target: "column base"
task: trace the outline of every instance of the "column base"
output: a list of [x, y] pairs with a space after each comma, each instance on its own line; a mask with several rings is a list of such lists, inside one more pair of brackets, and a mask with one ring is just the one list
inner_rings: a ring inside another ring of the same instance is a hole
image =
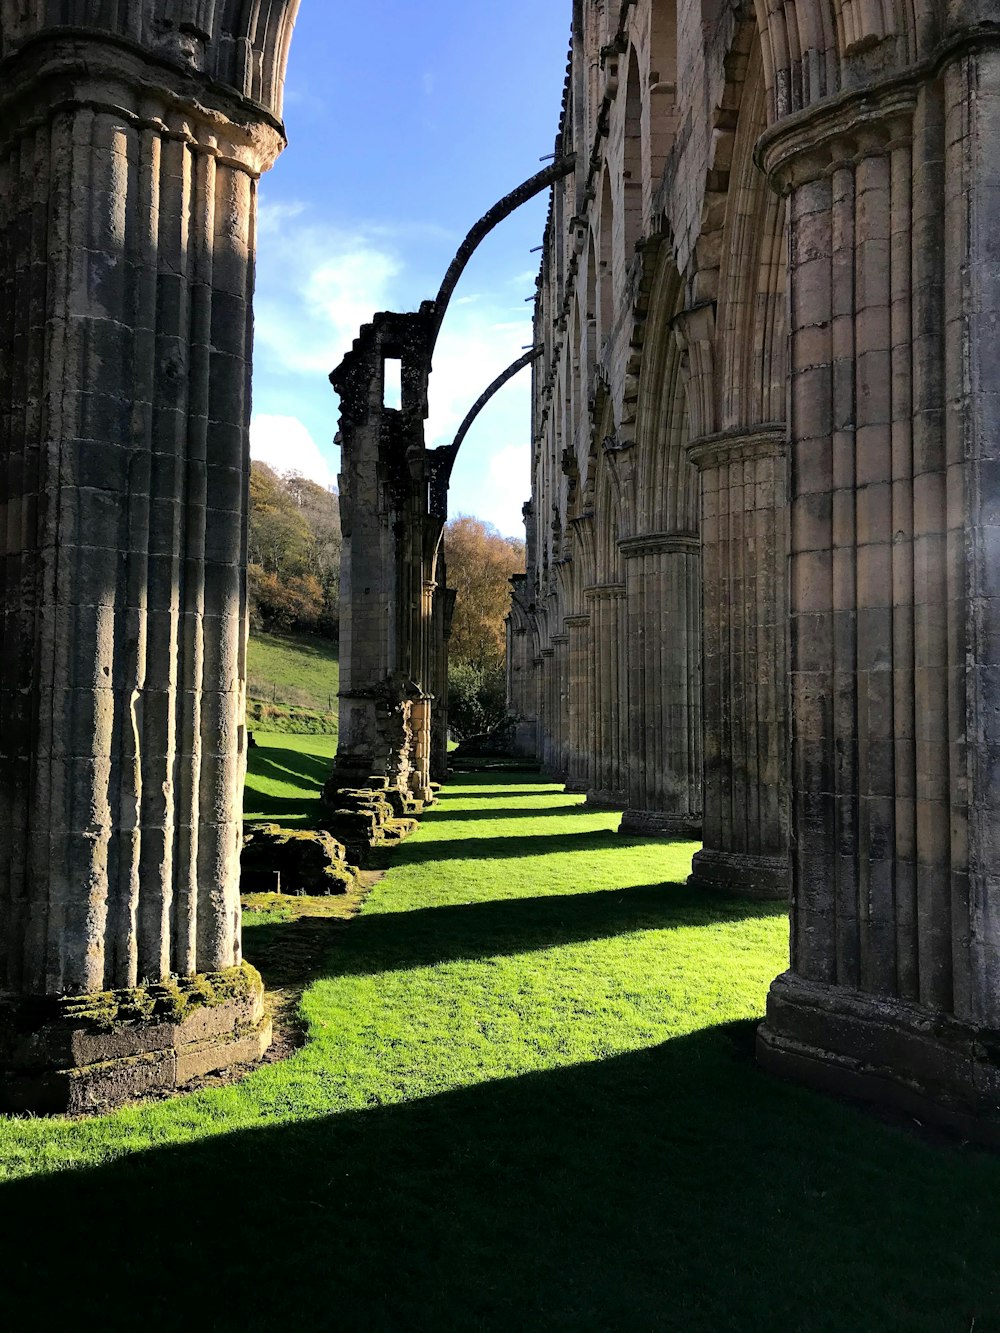
[[626, 809], [618, 832], [643, 836], [688, 841], [700, 841], [702, 828], [700, 819], [693, 816], [682, 816], [650, 811]]
[[767, 1071], [849, 1099], [888, 1106], [907, 1116], [951, 1130], [978, 1142], [1000, 1147], [1000, 1033], [974, 1028], [957, 1020], [905, 1002], [807, 981], [788, 971], [773, 983], [768, 1000], [767, 1019], [758, 1031], [757, 1052], [759, 1063]]
[[565, 784], [565, 790], [566, 794], [586, 794], [588, 790], [588, 785], [585, 781], [579, 780], [577, 781], [567, 781]]
[[727, 893], [754, 901], [787, 901], [790, 896], [790, 865], [787, 857], [773, 857], [703, 849], [693, 859], [689, 886], [696, 889]]
[[0, 1113], [69, 1114], [105, 1111], [146, 1096], [177, 1091], [196, 1078], [260, 1059], [272, 1043], [272, 1024], [263, 1007], [263, 984], [256, 970], [246, 964], [229, 971], [130, 990], [55, 1000], [0, 1000]]

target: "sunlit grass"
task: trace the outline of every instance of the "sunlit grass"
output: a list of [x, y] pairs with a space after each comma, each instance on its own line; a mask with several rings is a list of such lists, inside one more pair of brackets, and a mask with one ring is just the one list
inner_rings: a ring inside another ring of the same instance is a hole
[[331, 770], [337, 742], [334, 736], [271, 735], [255, 733], [256, 747], [250, 750], [244, 805], [245, 818], [249, 820], [265, 820], [291, 826], [310, 825], [315, 819], [320, 795]]

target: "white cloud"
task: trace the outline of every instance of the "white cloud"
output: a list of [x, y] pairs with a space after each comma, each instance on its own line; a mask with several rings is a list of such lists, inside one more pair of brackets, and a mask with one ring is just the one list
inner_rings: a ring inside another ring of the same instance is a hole
[[335, 487], [336, 479], [332, 469], [304, 423], [294, 416], [260, 414], [253, 417], [250, 428], [251, 457], [268, 465], [280, 473], [297, 472], [328, 488]]
[[261, 240], [258, 289], [255, 301], [256, 350], [266, 370], [313, 378], [328, 375], [349, 350], [361, 326], [389, 302], [393, 281], [403, 268], [397, 256], [362, 231], [349, 232], [311, 223], [302, 204], [262, 205], [260, 215]]
[[[306, 406], [329, 402], [329, 418], [335, 417], [335, 401], [324, 380], [350, 348], [361, 327], [377, 310], [414, 308], [430, 292], [416, 289], [417, 277], [396, 248], [396, 238], [375, 225], [346, 230], [316, 223], [304, 207], [292, 203], [261, 208], [262, 239], [256, 312], [257, 368], [264, 406], [273, 412], [298, 411], [314, 423], [324, 409], [311, 416]], [[465, 415], [482, 392], [532, 341], [531, 312], [504, 280], [498, 290], [481, 287], [453, 301], [438, 344], [431, 381], [427, 442], [431, 447], [450, 443]], [[453, 510], [481, 515], [512, 536], [522, 532], [520, 508], [529, 491], [530, 373], [526, 371], [486, 409], [464, 447], [455, 476]], [[330, 469], [299, 417], [262, 414], [257, 418], [255, 456], [284, 469], [293, 467], [328, 484]]]
[[488, 467], [488, 499], [481, 516], [492, 522], [504, 535], [524, 537], [523, 507], [530, 494], [530, 447], [525, 444], [503, 447], [490, 457]]

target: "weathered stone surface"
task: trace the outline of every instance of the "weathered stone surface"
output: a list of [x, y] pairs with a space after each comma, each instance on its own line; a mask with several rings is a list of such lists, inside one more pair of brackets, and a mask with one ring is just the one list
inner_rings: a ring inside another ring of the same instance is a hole
[[42, 1114], [101, 1111], [151, 1094], [175, 1091], [196, 1077], [260, 1058], [271, 1043], [271, 1020], [263, 1012], [263, 988], [259, 975], [245, 964], [231, 972], [189, 979], [184, 985], [158, 986], [85, 997], [72, 1001], [6, 1001], [2, 1007], [0, 1034], [0, 1112], [15, 1111]]
[[245, 825], [243, 851], [241, 860], [243, 892], [254, 892], [261, 876], [277, 876], [276, 892], [322, 896], [345, 893], [355, 885], [355, 869], [348, 863], [346, 849], [328, 831], [287, 829], [274, 824], [257, 824]]
[[[280, 118], [284, 66], [297, 0], [255, 7], [142, 0], [122, 6], [79, 0], [55, 6], [0, 1], [0, 710], [0, 994], [28, 998], [80, 995], [232, 967], [240, 962], [239, 890], [240, 794], [245, 764], [246, 505], [256, 188], [285, 143]], [[122, 1080], [131, 1088], [168, 1077], [148, 1051]]]
[[515, 582], [509, 626], [509, 698], [519, 734], [551, 773], [598, 805], [624, 805], [623, 829], [704, 827], [691, 883], [707, 890], [792, 900], [791, 973], [776, 985], [760, 1049], [770, 1069], [903, 1101], [955, 1124], [962, 1115], [995, 1128], [1000, 1004], [1000, 828], [996, 509], [1000, 363], [993, 352], [1000, 300], [994, 236], [1000, 226], [1000, 32], [994, 5], [843, 6], [836, 0], [726, 6], [706, 25], [702, 5], [641, 0], [629, 6], [578, 5], [558, 152], [577, 151], [577, 176], [553, 196], [539, 279], [531, 499], [525, 510], [529, 573]]

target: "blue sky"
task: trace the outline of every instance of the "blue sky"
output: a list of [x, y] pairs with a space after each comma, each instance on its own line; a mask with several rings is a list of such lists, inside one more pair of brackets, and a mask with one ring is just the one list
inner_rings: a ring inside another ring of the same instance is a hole
[[[289, 149], [261, 185], [252, 453], [280, 468], [296, 468], [329, 483], [337, 473], [337, 400], [326, 378], [363, 324], [376, 309], [413, 309], [435, 294], [449, 262], [468, 229], [495, 201], [540, 168], [539, 158], [552, 151], [563, 85], [571, 15], [569, 0], [513, 0], [489, 5], [460, 0], [370, 0], [359, 6], [320, 0], [303, 0], [292, 48], [286, 97]], [[486, 242], [463, 279], [441, 336], [431, 387], [430, 444], [447, 443], [479, 392], [530, 343], [534, 284], [548, 195], [522, 209]], [[530, 490], [529, 378], [527, 372], [498, 397], [467, 440], [454, 476], [450, 511], [480, 515], [510, 535], [523, 535], [520, 509]]]

